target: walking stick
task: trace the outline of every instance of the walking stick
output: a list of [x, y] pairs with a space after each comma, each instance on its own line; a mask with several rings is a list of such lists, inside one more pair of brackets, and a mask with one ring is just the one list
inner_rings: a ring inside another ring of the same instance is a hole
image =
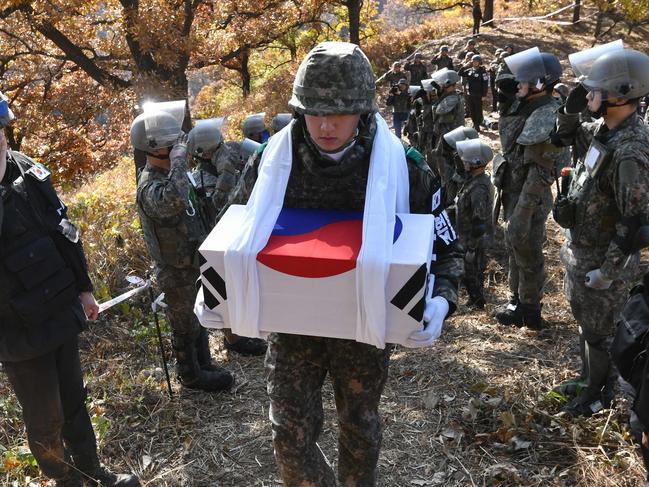
[[157, 312], [162, 303], [161, 302], [164, 297], [164, 292], [156, 299], [154, 299], [153, 289], [149, 286], [149, 293], [151, 301], [151, 307], [153, 311], [154, 318], [158, 340], [159, 351], [165, 375], [169, 396], [171, 399], [173, 396], [169, 373], [165, 357], [164, 345], [163, 344], [162, 335]]

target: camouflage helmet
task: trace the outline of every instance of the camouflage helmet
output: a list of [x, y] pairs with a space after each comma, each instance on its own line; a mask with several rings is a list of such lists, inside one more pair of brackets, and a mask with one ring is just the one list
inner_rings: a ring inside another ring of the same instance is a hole
[[493, 157], [493, 152], [490, 147], [479, 139], [469, 139], [457, 142], [456, 147], [460, 159], [466, 164], [473, 168], [485, 166]]
[[[131, 142], [134, 148], [146, 152], [150, 152], [159, 149], [173, 146], [177, 137], [182, 132], [181, 123], [173, 116], [169, 113], [161, 110], [151, 110], [143, 113], [137, 116], [132, 123], [130, 131]], [[154, 127], [159, 136], [155, 136], [151, 135], [152, 130], [147, 131], [147, 127]]]
[[351, 43], [330, 41], [319, 44], [309, 52], [299, 67], [293, 86], [293, 94], [289, 104], [297, 113], [314, 115], [371, 113], [378, 110], [375, 98], [375, 78], [369, 60], [358, 46]]
[[444, 68], [439, 70], [432, 74], [431, 79], [438, 85], [442, 88], [452, 85], [459, 82], [460, 78], [457, 72], [448, 68]]
[[456, 149], [457, 142], [472, 139], [477, 139], [479, 135], [475, 128], [470, 127], [460, 126], [444, 134], [443, 138], [446, 143], [454, 149]]
[[599, 57], [593, 64], [589, 74], [581, 83], [588, 89], [605, 91], [607, 96], [613, 96], [629, 100], [641, 97], [649, 93], [649, 56], [639, 51], [628, 49], [621, 51], [607, 53]]

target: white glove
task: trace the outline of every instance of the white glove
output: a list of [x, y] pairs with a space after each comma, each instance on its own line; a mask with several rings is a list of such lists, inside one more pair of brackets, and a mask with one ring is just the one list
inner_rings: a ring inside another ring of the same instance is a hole
[[595, 269], [587, 273], [585, 279], [585, 285], [590, 288], [598, 290], [604, 290], [609, 289], [613, 281], [605, 279], [602, 274], [600, 269]]
[[441, 334], [443, 322], [449, 310], [449, 303], [444, 297], [436, 296], [437, 297], [427, 298], [424, 313], [424, 322], [425, 326], [423, 330], [411, 333], [407, 341], [404, 345], [410, 348], [418, 348], [430, 346]]

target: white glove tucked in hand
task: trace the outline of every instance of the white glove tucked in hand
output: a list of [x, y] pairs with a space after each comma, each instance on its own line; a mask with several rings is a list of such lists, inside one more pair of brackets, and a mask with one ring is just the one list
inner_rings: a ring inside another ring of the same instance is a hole
[[590, 288], [598, 290], [604, 290], [609, 289], [613, 281], [605, 279], [602, 274], [600, 269], [595, 269], [587, 273], [585, 279], [585, 285]]
[[447, 315], [449, 310], [449, 303], [443, 296], [436, 296], [431, 298], [427, 298], [424, 313], [424, 322], [425, 326], [423, 330], [411, 333], [405, 346], [411, 348], [419, 348], [429, 346], [441, 335], [443, 322]]

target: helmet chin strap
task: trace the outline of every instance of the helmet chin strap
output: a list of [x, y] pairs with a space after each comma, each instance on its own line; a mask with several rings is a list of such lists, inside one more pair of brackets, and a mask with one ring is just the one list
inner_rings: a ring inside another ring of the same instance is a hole
[[595, 111], [588, 110], [594, 118], [600, 118], [606, 115], [608, 110], [609, 105], [607, 100], [603, 100], [601, 103], [599, 108]]
[[164, 160], [168, 159], [171, 151], [171, 148], [167, 148], [167, 152], [166, 155], [158, 155], [148, 152], [146, 153], [149, 157], [160, 160]]

